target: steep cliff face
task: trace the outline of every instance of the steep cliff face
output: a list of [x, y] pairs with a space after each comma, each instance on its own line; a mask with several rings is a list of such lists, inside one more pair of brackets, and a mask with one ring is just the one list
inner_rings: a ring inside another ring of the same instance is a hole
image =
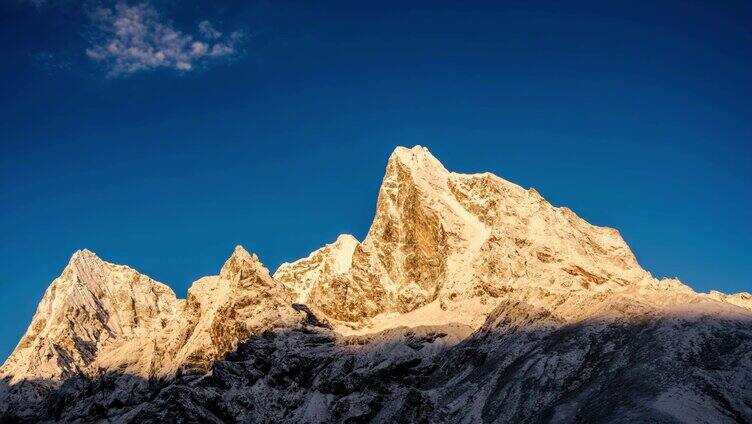
[[660, 282], [642, 268], [616, 229], [590, 225], [567, 208], [552, 206], [533, 189], [527, 190], [491, 174], [460, 174], [448, 172], [424, 147], [417, 146], [411, 149], [397, 148], [389, 159], [378, 199], [375, 218], [365, 239], [359, 244], [348, 237], [347, 249], [334, 248], [340, 241], [319, 250], [302, 260], [281, 266], [274, 276], [327, 316], [359, 329], [385, 317], [408, 313], [440, 322], [459, 321], [476, 326], [491, 309], [496, 299], [514, 289], [539, 287], [551, 292], [577, 292], [662, 291], [667, 288], [688, 289], [680, 283]]
[[46, 291], [27, 331], [0, 371], [1, 375], [10, 376], [14, 382], [21, 378], [59, 379], [78, 374], [87, 374], [93, 371], [92, 366], [101, 350], [126, 340], [161, 331], [171, 323], [178, 308], [178, 301], [170, 288], [128, 267], [104, 262], [87, 249], [75, 253], [61, 275], [55, 279]]
[[[303, 260], [281, 266], [274, 276], [297, 292], [306, 290], [308, 302], [318, 308], [333, 319], [344, 321], [359, 321], [386, 312], [408, 312], [435, 300], [452, 272], [457, 271], [456, 262], [462, 258], [487, 228], [475, 218], [467, 213], [451, 195], [449, 189], [450, 173], [422, 147], [411, 149], [397, 148], [389, 159], [377, 203], [375, 219], [364, 241], [345, 251], [323, 249]], [[335, 269], [321, 264], [335, 262], [349, 264]]]

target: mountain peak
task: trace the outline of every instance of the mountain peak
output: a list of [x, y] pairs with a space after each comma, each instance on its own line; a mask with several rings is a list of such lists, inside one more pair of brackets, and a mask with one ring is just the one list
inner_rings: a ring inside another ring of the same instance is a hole
[[[425, 147], [397, 148], [388, 161], [373, 223], [362, 243], [346, 234], [296, 262], [282, 264], [272, 279], [259, 258], [238, 244], [218, 274], [194, 281], [185, 300], [177, 300], [172, 290], [129, 267], [105, 262], [86, 248], [75, 252], [61, 275], [49, 286], [25, 335], [0, 371], [0, 421], [23, 421], [170, 421], [197, 420], [336, 422], [365, 417], [433, 422], [483, 421], [487, 416], [500, 421], [538, 421], [553, 413], [565, 421], [610, 421], [625, 414], [589, 415], [588, 405], [609, 401], [589, 397], [601, 387], [629, 387], [617, 395], [638, 406], [650, 401], [659, 419], [718, 421], [731, 417], [740, 422], [750, 421], [745, 395], [752, 371], [744, 359], [751, 347], [752, 294], [696, 293], [677, 280], [657, 281], [640, 266], [617, 230], [589, 224], [568, 208], [551, 206], [534, 188], [528, 190], [489, 174], [449, 173]], [[572, 382], [581, 383], [581, 369], [593, 376], [572, 393]], [[650, 390], [634, 389], [634, 381], [648, 378]], [[85, 376], [59, 389], [53, 386], [75, 376]], [[653, 421], [649, 415], [633, 415], [634, 421]]]
[[[639, 265], [623, 239], [613, 230], [588, 224], [566, 208], [556, 208], [542, 198], [535, 189], [528, 190], [488, 173], [474, 174], [450, 173], [425, 147], [418, 145], [411, 148], [397, 147], [389, 158], [378, 198], [375, 217], [365, 239], [340, 255], [329, 245], [294, 263], [280, 268], [275, 275], [296, 291], [300, 299], [309, 302], [334, 318], [345, 321], [361, 321], [382, 313], [406, 313], [434, 302], [444, 306], [479, 297], [493, 297], [501, 287], [542, 287], [565, 291], [586, 290], [598, 291], [617, 290], [651, 278]], [[342, 258], [343, 267], [335, 267], [335, 258]]]
[[427, 174], [430, 176], [437, 176], [448, 173], [448, 172], [441, 162], [425, 147], [418, 145], [408, 148], [400, 146], [395, 149], [388, 160], [387, 169], [387, 176], [394, 167], [398, 163], [413, 172], [417, 171], [422, 174]]
[[80, 249], [75, 251], [72, 255], [69, 261], [69, 265], [83, 262], [98, 261], [102, 260], [93, 252], [89, 250], [84, 248], [85, 249]]
[[98, 256], [93, 252], [88, 249], [84, 248], [75, 251], [72, 256], [71, 259], [81, 257], [83, 257]]
[[166, 286], [126, 266], [107, 263], [88, 250], [83, 249], [75, 252], [60, 276], [51, 283], [40, 302], [29, 328], [0, 371], [0, 375], [8, 376], [16, 380], [27, 378], [41, 378], [54, 379], [91, 371], [97, 367], [93, 363], [98, 351], [107, 345], [142, 334], [149, 334], [162, 326], [162, 317], [169, 316], [176, 307], [176, 298], [174, 292]]
[[250, 253], [240, 245], [236, 245], [232, 254], [224, 264], [221, 269], [220, 273], [220, 277], [227, 280], [245, 280], [256, 275], [262, 280], [270, 280], [269, 273], [267, 269], [260, 261], [256, 255]]
[[428, 148], [420, 145], [415, 145], [412, 147], [398, 146], [393, 150], [393, 155], [428, 155], [433, 157]]
[[166, 375], [173, 374], [179, 370], [192, 372], [210, 370], [212, 361], [236, 347], [238, 343], [266, 329], [295, 325], [302, 316], [291, 307], [293, 300], [284, 286], [271, 278], [268, 271], [255, 254], [250, 253], [241, 246], [236, 246], [232, 254], [222, 266], [219, 277], [215, 276], [205, 277], [197, 281], [189, 288], [184, 313], [183, 327], [174, 333], [173, 344], [174, 360], [160, 372]]
[[[243, 257], [241, 258], [252, 260], [254, 259], [255, 255], [253, 255], [249, 252], [241, 245], [236, 245], [234, 249], [233, 248], [233, 252], [232, 256]], [[254, 260], [258, 260], [257, 256]]]

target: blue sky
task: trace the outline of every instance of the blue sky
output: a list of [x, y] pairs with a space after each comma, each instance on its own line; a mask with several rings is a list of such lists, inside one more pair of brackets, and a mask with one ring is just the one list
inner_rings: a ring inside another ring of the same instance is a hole
[[657, 276], [677, 276], [697, 290], [750, 291], [752, 85], [752, 6], [747, 2], [580, 2], [575, 6], [555, 2], [461, 3], [356, 2], [300, 4], [286, 2], [148, 1], [143, 2], [10, 0], [0, 3], [1, 76], [0, 126], [0, 358], [7, 355], [23, 333], [43, 293], [77, 248], [89, 248], [108, 261], [127, 264], [173, 287], [180, 297], [195, 278], [216, 273], [237, 243], [257, 253], [271, 270], [349, 232], [361, 239], [368, 230], [387, 157], [396, 145], [426, 145], [451, 170], [466, 172], [490, 171], [525, 187], [534, 187], [555, 205], [566, 205], [593, 224], [618, 227], [644, 267]]

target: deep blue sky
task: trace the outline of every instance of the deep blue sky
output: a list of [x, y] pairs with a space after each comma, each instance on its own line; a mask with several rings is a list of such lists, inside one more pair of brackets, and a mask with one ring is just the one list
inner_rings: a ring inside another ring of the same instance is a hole
[[594, 224], [618, 227], [644, 267], [657, 276], [677, 276], [697, 290], [749, 291], [751, 268], [752, 34], [750, 2], [580, 2], [577, 7], [556, 2], [513, 2], [471, 6], [463, 2], [412, 4], [382, 2], [368, 6], [355, 2], [298, 5], [282, 2], [219, 2], [153, 1], [146, 5], [173, 28], [194, 35], [199, 21], [208, 20], [225, 33], [239, 29], [244, 35], [230, 55], [197, 63], [190, 72], [167, 67], [113, 75], [111, 62], [93, 60], [86, 52], [99, 38], [92, 16], [98, 2], [50, 1], [50, 5], [6, 0], [0, 6], [0, 39], [4, 48], [0, 69], [0, 357], [4, 358], [22, 335], [47, 285], [59, 274], [76, 248], [89, 248], [108, 261], [127, 264], [171, 286], [182, 297], [193, 279], [216, 273], [236, 243], [256, 252], [271, 270], [349, 232], [362, 240], [372, 219], [378, 189], [388, 155], [396, 145], [426, 145], [449, 169], [462, 172], [490, 171], [525, 187], [533, 186], [555, 205], [566, 205]]

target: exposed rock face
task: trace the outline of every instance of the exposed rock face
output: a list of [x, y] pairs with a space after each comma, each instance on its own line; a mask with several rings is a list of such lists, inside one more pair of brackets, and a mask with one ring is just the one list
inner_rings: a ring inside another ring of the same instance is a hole
[[[347, 323], [351, 327], [368, 329], [373, 317], [393, 320], [394, 313], [416, 312], [414, 316], [423, 315], [421, 309], [434, 309], [425, 323], [461, 322], [478, 326], [500, 296], [518, 288], [539, 287], [551, 292], [644, 292], [657, 303], [672, 302], [676, 298], [694, 295], [692, 290], [675, 280], [657, 280], [641, 267], [616, 229], [590, 225], [567, 208], [552, 206], [533, 189], [528, 190], [488, 173], [467, 175], [448, 172], [424, 147], [417, 146], [411, 149], [397, 148], [390, 158], [379, 194], [375, 218], [365, 239], [360, 245], [347, 235], [346, 249], [342, 238], [306, 258], [280, 267], [274, 276], [296, 292], [300, 298], [332, 319]], [[733, 297], [712, 296], [712, 298], [745, 307], [744, 294]]]
[[311, 291], [322, 280], [345, 274], [351, 269], [353, 254], [359, 243], [352, 235], [340, 235], [335, 242], [313, 252], [308, 257], [297, 261], [293, 264], [285, 263], [280, 266], [276, 272], [274, 278], [286, 284], [294, 294], [298, 303], [308, 303]]
[[56, 382], [75, 375], [94, 377], [108, 371], [118, 371], [146, 378], [171, 376], [178, 372], [204, 372], [210, 368], [212, 362], [252, 335], [274, 327], [294, 327], [305, 315], [292, 309], [292, 297], [282, 285], [271, 278], [268, 271], [257, 258], [238, 245], [217, 276], [204, 277], [193, 284], [186, 300], [178, 300], [172, 290], [130, 268], [105, 262], [88, 250], [76, 252], [60, 277], [53, 282], [45, 294], [27, 332], [2, 368], [2, 374], [11, 382], [34, 379]]
[[526, 190], [491, 174], [462, 175], [447, 171], [424, 147], [397, 148], [388, 161], [371, 228], [362, 243], [347, 234], [296, 262], [283, 264], [272, 278], [257, 257], [238, 246], [216, 276], [202, 277], [192, 285], [185, 300], [177, 299], [170, 289], [129, 268], [104, 262], [88, 251], [79, 251], [45, 294], [27, 332], [0, 371], [0, 421], [57, 422], [457, 422], [752, 422], [752, 294], [698, 293], [675, 279], [658, 280], [642, 269], [617, 230], [590, 225], [568, 209], [551, 206], [534, 189]]
[[255, 255], [251, 255], [239, 245], [222, 268], [219, 276], [202, 278], [189, 289], [182, 320], [173, 332], [168, 344], [172, 350], [176, 352], [169, 368], [163, 369], [161, 374], [168, 375], [177, 370], [202, 372], [210, 368], [211, 362], [232, 349], [252, 335], [277, 326], [288, 327], [294, 326], [303, 316], [292, 308], [293, 299], [284, 286], [270, 277], [268, 272]]
[[170, 324], [178, 307], [177, 299], [171, 289], [128, 267], [104, 262], [87, 249], [75, 253], [59, 278], [54, 280], [45, 293], [26, 333], [3, 366], [0, 372], [16, 381], [21, 378], [59, 379], [91, 372], [93, 363], [102, 349], [131, 338], [144, 336], [159, 331]]

